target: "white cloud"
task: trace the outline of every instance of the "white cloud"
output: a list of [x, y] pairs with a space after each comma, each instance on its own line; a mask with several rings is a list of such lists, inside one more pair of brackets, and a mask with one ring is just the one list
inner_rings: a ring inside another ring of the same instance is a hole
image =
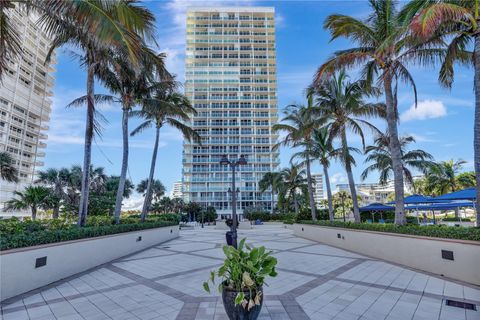
[[445, 105], [444, 105], [442, 101], [434, 100], [426, 100], [418, 102], [417, 106], [413, 105], [407, 110], [401, 114], [400, 119], [405, 122], [415, 120], [422, 120], [438, 118], [443, 117], [447, 115], [447, 109]]
[[131, 210], [141, 210], [142, 208], [144, 199], [142, 195], [135, 193], [128, 198], [123, 200], [122, 205], [122, 210], [126, 211]]
[[333, 186], [337, 184], [342, 184], [347, 182], [347, 178], [345, 174], [344, 173], [336, 172], [338, 173], [334, 173], [330, 178], [330, 184]]

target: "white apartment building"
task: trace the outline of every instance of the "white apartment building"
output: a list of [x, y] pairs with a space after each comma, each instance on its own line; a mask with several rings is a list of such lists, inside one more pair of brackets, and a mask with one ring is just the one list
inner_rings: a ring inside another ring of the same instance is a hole
[[173, 183], [172, 192], [171, 190], [170, 196], [172, 199], [179, 198], [183, 198], [183, 190], [182, 192], [183, 185], [181, 181], [178, 181]]
[[202, 146], [185, 141], [183, 155], [183, 184], [184, 200], [197, 202], [204, 206], [214, 206], [219, 214], [225, 217], [231, 214], [231, 196], [228, 191], [231, 186], [231, 168], [219, 165], [222, 155], [226, 155], [232, 160], [244, 154], [248, 164], [237, 169], [236, 186], [239, 190], [237, 201], [237, 212], [241, 215], [244, 208], [252, 206], [261, 206], [269, 210], [271, 205], [271, 196], [270, 192], [260, 193], [258, 182], [266, 172], [274, 171], [279, 164], [279, 153], [271, 149], [279, 137], [271, 131], [272, 125], [278, 121], [277, 108], [276, 60], [275, 41], [274, 9], [269, 7], [220, 7], [216, 8], [190, 8], [187, 13], [186, 58], [186, 77], [185, 92], [198, 112], [191, 123], [202, 138]]
[[12, 155], [19, 172], [20, 183], [16, 184], [0, 180], [0, 216], [18, 215], [29, 214], [28, 212], [17, 212], [13, 213], [3, 212], [4, 202], [11, 199], [13, 191], [21, 191], [34, 180], [36, 168], [43, 166], [42, 159], [45, 155], [44, 149], [46, 145], [49, 117], [51, 110], [52, 102], [51, 98], [54, 81], [52, 74], [54, 70], [52, 66], [56, 61], [54, 55], [49, 65], [44, 64], [50, 44], [50, 40], [46, 35], [35, 23], [38, 18], [31, 14], [27, 16], [24, 12], [7, 10], [11, 16], [12, 25], [20, 36], [19, 40], [23, 53], [14, 61], [10, 60], [0, 85], [0, 151], [6, 151]]
[[319, 173], [312, 173], [313, 184], [314, 198], [315, 203], [317, 207], [319, 207], [323, 204], [321, 204], [321, 200], [325, 199], [324, 191], [324, 187], [323, 174]]
[[[385, 184], [373, 183], [367, 183], [355, 184], [357, 195], [361, 197], [361, 205], [365, 205], [376, 202], [381, 203], [387, 202], [387, 198], [391, 193], [395, 192], [393, 180], [388, 180]], [[350, 189], [348, 184], [336, 184], [336, 192], [343, 191], [350, 193]], [[404, 188], [405, 193], [409, 194], [413, 193], [413, 189], [409, 184], [405, 183]], [[418, 178], [417, 175], [414, 179]]]

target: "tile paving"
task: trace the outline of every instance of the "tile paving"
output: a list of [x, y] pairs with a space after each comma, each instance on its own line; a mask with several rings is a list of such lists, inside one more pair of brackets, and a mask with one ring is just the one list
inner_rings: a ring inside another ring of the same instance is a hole
[[[268, 280], [268, 286], [264, 286], [265, 302], [259, 320], [284, 320], [321, 319], [350, 320], [355, 319], [370, 320], [445, 320], [480, 320], [480, 312], [446, 306], [445, 299], [449, 298], [476, 304], [480, 311], [480, 291], [479, 287], [442, 278], [293, 236], [292, 232], [280, 225], [266, 225], [250, 230], [239, 230], [239, 237], [254, 245], [263, 245], [272, 250], [279, 261], [279, 276]], [[1, 320], [64, 320], [139, 319], [222, 320], [227, 319], [219, 294], [215, 292], [209, 294], [203, 291], [201, 284], [208, 277], [209, 271], [217, 268], [222, 262], [222, 245], [224, 241], [224, 231], [207, 228], [181, 231], [180, 238], [161, 244], [3, 302], [1, 308]]]

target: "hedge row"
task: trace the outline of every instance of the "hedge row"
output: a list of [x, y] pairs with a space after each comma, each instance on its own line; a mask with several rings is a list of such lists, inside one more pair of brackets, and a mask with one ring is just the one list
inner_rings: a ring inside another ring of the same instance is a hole
[[177, 225], [178, 223], [170, 221], [155, 221], [153, 222], [135, 223], [127, 224], [77, 227], [75, 226], [63, 229], [46, 229], [38, 231], [26, 233], [16, 233], [10, 234], [4, 233], [0, 233], [0, 251], [17, 248], [33, 246], [44, 244], [61, 242], [65, 241], [96, 237], [134, 231], [156, 228]]
[[413, 235], [430, 237], [469, 240], [480, 241], [480, 228], [449, 227], [444, 225], [434, 225], [428, 226], [408, 225], [400, 226], [393, 224], [374, 224], [362, 223], [344, 222], [336, 221], [332, 222], [328, 221], [301, 221], [302, 224], [310, 224], [331, 227], [335, 227], [351, 229], [357, 229], [375, 231], [392, 233]]

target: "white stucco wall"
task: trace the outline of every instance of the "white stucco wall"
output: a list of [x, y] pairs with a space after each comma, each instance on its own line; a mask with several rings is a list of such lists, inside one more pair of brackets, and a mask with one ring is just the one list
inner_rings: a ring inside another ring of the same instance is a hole
[[[95, 238], [83, 239], [71, 241], [10, 250], [0, 252], [0, 301], [4, 300], [40, 287], [108, 262], [133, 253], [152, 246], [178, 237], [179, 226], [172, 226], [118, 234]], [[35, 268], [36, 259], [47, 256], [47, 263], [44, 267]], [[141, 241], [137, 241], [139, 236], [143, 237]]]
[[[297, 224], [292, 227], [296, 236], [305, 238], [375, 258], [381, 259], [439, 275], [473, 284], [480, 285], [480, 242], [462, 240], [433, 238], [368, 231]], [[442, 250], [453, 251], [454, 260], [446, 260], [442, 258]], [[339, 233], [342, 238], [337, 238]]]

